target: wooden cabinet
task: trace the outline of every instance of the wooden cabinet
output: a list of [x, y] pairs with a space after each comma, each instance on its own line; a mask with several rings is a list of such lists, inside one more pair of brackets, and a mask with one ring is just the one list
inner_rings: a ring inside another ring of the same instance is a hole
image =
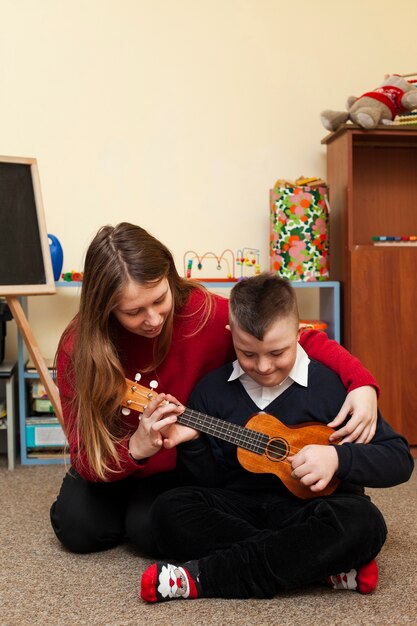
[[374, 245], [372, 236], [404, 236], [417, 235], [417, 128], [379, 128], [368, 132], [348, 124], [321, 141], [327, 146], [327, 179], [330, 189], [330, 264], [331, 278], [342, 282], [342, 344], [363, 362], [376, 377], [382, 389], [379, 405], [386, 420], [413, 445], [417, 445], [417, 420], [415, 416], [417, 404], [417, 362], [416, 337], [417, 305], [417, 245]]

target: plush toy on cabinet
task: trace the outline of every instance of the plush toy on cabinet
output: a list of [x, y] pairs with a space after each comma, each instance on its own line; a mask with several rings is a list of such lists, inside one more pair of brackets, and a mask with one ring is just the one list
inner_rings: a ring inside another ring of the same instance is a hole
[[417, 90], [414, 84], [402, 76], [393, 74], [386, 76], [381, 86], [358, 97], [352, 96], [348, 98], [345, 112], [326, 110], [321, 113], [321, 120], [325, 128], [330, 131], [335, 131], [343, 124], [349, 120], [365, 129], [372, 129], [381, 124], [391, 124], [396, 116], [400, 113], [417, 108]]

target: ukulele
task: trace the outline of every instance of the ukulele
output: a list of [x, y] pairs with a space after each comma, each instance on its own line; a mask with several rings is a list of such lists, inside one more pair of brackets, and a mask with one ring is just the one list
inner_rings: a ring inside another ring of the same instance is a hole
[[[305, 446], [311, 444], [329, 445], [329, 436], [334, 430], [323, 424], [314, 422], [293, 426], [286, 426], [275, 417], [266, 413], [258, 413], [251, 417], [244, 426], [228, 422], [185, 407], [184, 413], [177, 417], [177, 423], [197, 430], [233, 444], [237, 446], [237, 458], [242, 467], [253, 473], [271, 473], [277, 476], [292, 494], [302, 499], [306, 499], [332, 494], [340, 482], [337, 478], [333, 478], [325, 488], [318, 492], [313, 492], [297, 479], [291, 476], [292, 466], [287, 457], [296, 453]], [[126, 394], [122, 404], [124, 413], [131, 408], [142, 413], [148, 404], [157, 394], [152, 390], [157, 386], [156, 381], [151, 382], [151, 390], [126, 378]]]

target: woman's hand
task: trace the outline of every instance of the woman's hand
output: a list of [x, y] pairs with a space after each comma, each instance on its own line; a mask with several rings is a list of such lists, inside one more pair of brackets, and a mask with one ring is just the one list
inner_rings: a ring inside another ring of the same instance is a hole
[[158, 394], [154, 399], [149, 402], [139, 419], [139, 424], [137, 429], [130, 438], [129, 445], [129, 452], [135, 460], [139, 461], [154, 455], [161, 449], [164, 444], [165, 437], [164, 432], [176, 422], [177, 416], [183, 412], [185, 408], [174, 397], [167, 394]]
[[166, 449], [169, 449], [175, 447], [179, 444], [196, 439], [200, 436], [200, 432], [190, 427], [182, 425], [178, 423], [173, 424], [169, 425], [163, 429], [163, 433], [164, 439], [163, 444]]
[[349, 415], [351, 416], [349, 420], [344, 427], [331, 434], [329, 438], [330, 442], [342, 444], [346, 442], [369, 443], [375, 434], [377, 418], [377, 395], [375, 389], [370, 386], [361, 386], [349, 392], [338, 414], [327, 426], [335, 428], [344, 422]]

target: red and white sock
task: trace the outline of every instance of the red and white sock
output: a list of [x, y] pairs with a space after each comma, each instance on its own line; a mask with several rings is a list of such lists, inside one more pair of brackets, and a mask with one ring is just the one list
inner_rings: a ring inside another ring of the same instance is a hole
[[197, 561], [189, 562], [184, 565], [175, 565], [168, 563], [155, 563], [145, 570], [142, 576], [141, 583], [140, 595], [143, 600], [154, 603], [174, 599], [195, 599], [200, 595], [201, 589], [198, 580], [198, 572]]
[[378, 567], [375, 560], [372, 561], [357, 570], [353, 569], [346, 573], [343, 572], [339, 574], [326, 577], [326, 584], [330, 587], [334, 589], [356, 590], [362, 594], [368, 594], [376, 589], [378, 581]]

